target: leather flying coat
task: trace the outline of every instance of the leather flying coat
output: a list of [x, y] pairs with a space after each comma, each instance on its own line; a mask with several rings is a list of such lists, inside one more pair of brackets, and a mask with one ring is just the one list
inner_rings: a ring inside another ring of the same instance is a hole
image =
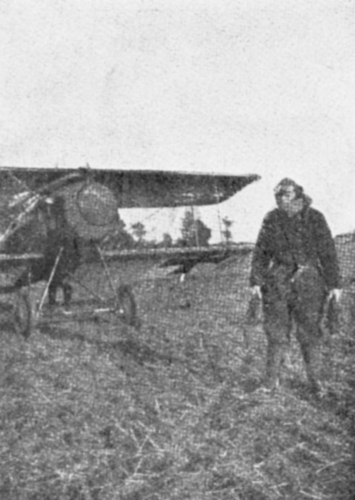
[[262, 286], [267, 280], [268, 271], [273, 267], [284, 266], [295, 272], [302, 265], [311, 264], [318, 268], [328, 289], [338, 288], [340, 284], [339, 271], [335, 246], [329, 227], [322, 213], [306, 204], [302, 210], [290, 218], [285, 211], [277, 208], [268, 213], [264, 219], [257, 240], [253, 255], [250, 279], [250, 286]]

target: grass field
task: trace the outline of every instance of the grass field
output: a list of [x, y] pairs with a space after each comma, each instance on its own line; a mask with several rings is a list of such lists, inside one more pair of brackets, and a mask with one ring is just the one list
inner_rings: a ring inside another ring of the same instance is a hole
[[[291, 364], [285, 369], [282, 388], [273, 395], [258, 390], [264, 375], [265, 341], [260, 324], [253, 326], [243, 324], [248, 301], [248, 258], [220, 268], [209, 266], [199, 267], [183, 285], [174, 277], [155, 276], [144, 267], [125, 267], [123, 279], [127, 282], [135, 273], [134, 286], [142, 326], [139, 331], [116, 322], [49, 325], [36, 328], [27, 342], [10, 331], [2, 331], [0, 342], [0, 500], [272, 500], [281, 499], [350, 500], [355, 498], [355, 340], [350, 319], [335, 336], [325, 338], [322, 350], [324, 394], [315, 398], [308, 390], [298, 347], [292, 343]], [[111, 271], [118, 278], [118, 270]], [[95, 282], [95, 273], [89, 278]]]

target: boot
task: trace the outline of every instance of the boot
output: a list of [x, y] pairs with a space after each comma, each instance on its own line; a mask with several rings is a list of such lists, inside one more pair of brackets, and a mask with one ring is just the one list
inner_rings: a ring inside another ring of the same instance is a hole
[[278, 344], [269, 343], [267, 351], [266, 376], [265, 384], [267, 388], [273, 391], [278, 389], [280, 385], [280, 376], [281, 366], [283, 358], [283, 346]]

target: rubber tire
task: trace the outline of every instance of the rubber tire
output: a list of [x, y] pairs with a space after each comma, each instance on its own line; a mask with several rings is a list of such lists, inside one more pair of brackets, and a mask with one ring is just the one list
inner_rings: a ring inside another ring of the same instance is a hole
[[14, 293], [10, 293], [3, 295], [0, 299], [0, 323], [1, 327], [9, 328], [11, 331], [17, 334], [21, 334], [24, 338], [28, 338], [31, 332], [31, 317], [32, 317], [30, 304], [27, 296], [19, 292]]
[[12, 320], [15, 333], [22, 335], [26, 339], [28, 339], [31, 333], [32, 325], [32, 314], [30, 302], [28, 296], [21, 292], [16, 293], [16, 299], [14, 311]]
[[117, 288], [116, 294], [118, 303], [119, 315], [120, 319], [126, 324], [133, 326], [137, 326], [138, 322], [137, 317], [137, 309], [135, 299], [130, 287], [127, 285], [122, 285]]

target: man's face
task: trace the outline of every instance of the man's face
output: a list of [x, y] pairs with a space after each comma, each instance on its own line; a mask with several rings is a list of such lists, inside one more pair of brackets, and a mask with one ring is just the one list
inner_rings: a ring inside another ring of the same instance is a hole
[[296, 195], [295, 190], [293, 186], [285, 186], [277, 197], [277, 201], [280, 208], [287, 210], [287, 209], [295, 199]]

